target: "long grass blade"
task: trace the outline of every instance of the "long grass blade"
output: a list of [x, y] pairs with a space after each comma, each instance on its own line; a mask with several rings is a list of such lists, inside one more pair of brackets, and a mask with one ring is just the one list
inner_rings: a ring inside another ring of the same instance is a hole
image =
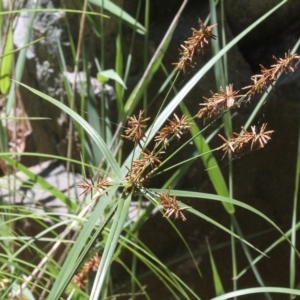
[[253, 294], [271, 293], [288, 294], [300, 296], [300, 290], [294, 289], [275, 287], [258, 287], [256, 288], [252, 288], [244, 289], [228, 293], [211, 299], [212, 300], [223, 300], [245, 295], [252, 295], [255, 299], [257, 297]]
[[[94, 230], [96, 225], [99, 221], [100, 216], [105, 215], [105, 210], [110, 203], [111, 205], [111, 200], [117, 188], [116, 187], [112, 187], [107, 194], [101, 197], [101, 201], [98, 201], [93, 211], [89, 217], [86, 223], [81, 230], [79, 235], [77, 238], [75, 243], [71, 249], [61, 269], [59, 274], [56, 279], [47, 300], [55, 300], [60, 299], [61, 294], [63, 293], [67, 285], [71, 279], [74, 273], [77, 269], [82, 259], [79, 259], [84, 251], [87, 251], [91, 248], [87, 248], [87, 244], [91, 245], [87, 241], [90, 239], [92, 231]], [[98, 199], [99, 195], [96, 194], [93, 198], [93, 202]], [[101, 225], [106, 224], [106, 221], [104, 220]]]
[[33, 93], [55, 105], [61, 109], [65, 112], [83, 127], [91, 138], [92, 138], [97, 145], [99, 149], [103, 154], [106, 158], [111, 167], [114, 171], [118, 178], [121, 180], [123, 179], [122, 173], [120, 168], [109, 149], [104, 141], [100, 136], [93, 128], [90, 124], [85, 121], [82, 117], [65, 105], [59, 101], [41, 92], [26, 85], [22, 83], [18, 82], [18, 84], [19, 84]]
[[[250, 211], [259, 216], [273, 226], [286, 240], [294, 249], [296, 252], [298, 257], [300, 257], [300, 255], [298, 251], [291, 242], [290, 240], [278, 226], [269, 218], [258, 210], [247, 204], [240, 201], [236, 200], [226, 197], [218, 195], [203, 193], [187, 191], [175, 190], [170, 190], [170, 195], [175, 195], [179, 197], [196, 198], [203, 200], [205, 199], [207, 200], [222, 201], [230, 203], [234, 205], [239, 206]], [[155, 192], [166, 192], [169, 190], [161, 190], [151, 189]], [[196, 213], [195, 209], [193, 212]]]
[[207, 244], [209, 253], [210, 261], [213, 275], [213, 279], [215, 288], [216, 295], [222, 295], [225, 293], [221, 279], [215, 263], [209, 243], [208, 239], [206, 239]]
[[[297, 227], [296, 228], [297, 222], [297, 211], [299, 196], [300, 171], [300, 126], [299, 128], [298, 142], [297, 157], [296, 167], [295, 182], [295, 188], [294, 192], [293, 209], [292, 217], [291, 232], [291, 240], [292, 244], [296, 247]], [[295, 283], [297, 270], [297, 265], [295, 257], [295, 252], [293, 248], [291, 248], [290, 259], [290, 288], [294, 288], [295, 287]]]
[[[229, 197], [229, 192], [224, 178], [218, 163], [213, 154], [210, 150], [211, 150], [208, 144], [202, 134], [200, 134], [200, 130], [196, 124], [193, 124], [190, 129], [192, 136], [198, 136], [194, 139], [194, 143], [199, 153], [203, 154], [201, 158], [205, 168], [207, 171], [211, 181], [217, 193], [222, 196]], [[234, 206], [226, 202], [222, 203], [224, 207], [228, 213], [233, 214], [235, 210], [234, 211]], [[191, 117], [189, 112], [183, 103], [180, 104], [185, 115]]]
[[89, 0], [90, 3], [103, 8], [107, 13], [115, 17], [120, 18], [124, 21], [124, 23], [138, 32], [138, 33], [143, 34], [145, 33], [145, 28], [139, 23], [137, 23], [135, 19], [126, 12], [123, 10], [121, 8], [111, 1], [107, 0]]
[[119, 199], [119, 203], [113, 222], [110, 233], [106, 242], [106, 246], [105, 246], [103, 254], [101, 258], [101, 262], [96, 275], [90, 297], [90, 299], [97, 300], [99, 299], [100, 293], [109, 268], [114, 254], [115, 250], [117, 244], [125, 222], [128, 212], [131, 201], [131, 194], [125, 199]]
[[9, 90], [11, 82], [10, 80], [10, 76], [12, 72], [13, 66], [13, 57], [12, 53], [13, 47], [13, 35], [12, 24], [9, 24], [5, 41], [5, 44], [3, 56], [1, 63], [0, 75], [1, 79], [0, 82], [0, 90], [3, 95], [7, 94]]
[[176, 16], [170, 26], [164, 37], [148, 65], [141, 79], [136, 86], [129, 97], [126, 103], [124, 108], [125, 114], [131, 114], [138, 103], [144, 92], [147, 88], [151, 80], [158, 69], [160, 65], [168, 47], [172, 37], [172, 35], [177, 25], [179, 18], [180, 14], [182, 13], [183, 9], [187, 3], [187, 0], [184, 0]]

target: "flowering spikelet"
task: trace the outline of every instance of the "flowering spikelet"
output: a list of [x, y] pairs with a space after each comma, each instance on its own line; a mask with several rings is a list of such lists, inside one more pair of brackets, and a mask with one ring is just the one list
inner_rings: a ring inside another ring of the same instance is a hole
[[144, 112], [142, 109], [139, 113], [138, 119], [134, 114], [133, 116], [128, 118], [128, 126], [126, 130], [125, 131], [125, 135], [122, 135], [122, 137], [134, 141], [134, 142], [139, 144], [145, 135], [144, 133], [144, 129], [148, 126], [144, 124], [142, 124], [150, 119], [149, 117], [144, 119], [142, 117]]
[[91, 181], [90, 183], [86, 178], [82, 178], [82, 179], [84, 182], [80, 184], [77, 184], [77, 188], [78, 187], [83, 189], [82, 193], [78, 196], [82, 196], [81, 195], [86, 193], [87, 194], [92, 193], [93, 187], [94, 189], [94, 184], [92, 180]]
[[87, 261], [84, 265], [77, 273], [73, 278], [73, 282], [80, 288], [84, 289], [86, 284], [89, 273], [97, 271], [98, 268], [100, 264], [100, 258], [97, 252], [92, 258]]
[[233, 84], [229, 84], [226, 88], [225, 91], [221, 86], [220, 89], [221, 94], [215, 93], [214, 94], [211, 90], [212, 97], [209, 98], [203, 97], [204, 98], [206, 102], [204, 103], [199, 104], [206, 107], [200, 109], [197, 115], [198, 118], [204, 118], [204, 123], [206, 119], [219, 114], [221, 110], [222, 109], [227, 110], [234, 106], [235, 105], [239, 107], [239, 103], [237, 101], [238, 98], [242, 97], [241, 95], [237, 95], [239, 91], [233, 91]]
[[157, 144], [162, 143], [165, 148], [169, 143], [170, 138], [175, 135], [178, 139], [180, 139], [182, 135], [190, 129], [190, 120], [187, 116], [183, 115], [179, 120], [179, 118], [174, 112], [174, 118], [171, 120], [168, 119], [168, 125], [164, 126], [160, 131], [158, 131], [154, 139], [157, 143]]
[[243, 89], [250, 89], [248, 100], [249, 101], [254, 94], [260, 93], [268, 88], [268, 86], [273, 84], [277, 79], [281, 72], [290, 73], [295, 71], [299, 64], [300, 60], [300, 56], [296, 54], [291, 54], [289, 49], [288, 53], [285, 53], [285, 59], [280, 58], [278, 59], [274, 56], [272, 57], [276, 60], [276, 64], [272, 65], [270, 69], [265, 68], [264, 66], [260, 65], [261, 69], [261, 74], [255, 75], [251, 77], [252, 82], [253, 80], [253, 85], [248, 86]]
[[84, 182], [85, 183], [77, 184], [77, 188], [78, 187], [83, 189], [83, 191], [79, 196], [85, 193], [87, 194], [91, 193], [92, 196], [92, 194], [93, 188], [97, 189], [98, 192], [101, 193], [107, 189], [108, 187], [112, 185], [111, 181], [107, 178], [103, 178], [102, 180], [99, 174], [97, 174], [96, 184], [92, 179], [90, 179], [90, 183], [86, 178], [82, 178]]
[[128, 169], [128, 172], [125, 179], [126, 179], [127, 184], [126, 191], [128, 192], [130, 191], [137, 186], [142, 186], [148, 181], [152, 174], [156, 171], [158, 167], [161, 162], [159, 155], [159, 154], [163, 152], [157, 152], [156, 147], [151, 151], [145, 149], [141, 152], [142, 158], [133, 161], [130, 169]]
[[218, 24], [216, 24], [209, 26], [205, 26], [201, 19], [199, 19], [198, 22], [200, 26], [200, 30], [195, 30], [197, 29], [192, 28], [192, 36], [187, 39], [189, 40], [185, 41], [183, 46], [181, 43], [180, 56], [181, 56], [178, 63], [174, 63], [174, 65], [177, 65], [175, 71], [181, 71], [186, 72], [186, 67], [188, 66], [193, 68], [196, 65], [195, 58], [199, 56], [199, 54], [204, 54], [204, 48], [208, 43], [210, 39], [214, 39], [217, 37], [211, 33], [212, 28]]
[[97, 190], [97, 191], [101, 193], [111, 186], [112, 186], [112, 184], [111, 179], [107, 178], [105, 178], [101, 179], [100, 175], [98, 173], [95, 187]]
[[186, 218], [183, 213], [183, 211], [188, 209], [191, 208], [187, 206], [185, 207], [179, 207], [178, 202], [175, 195], [172, 197], [171, 198], [169, 194], [170, 192], [170, 187], [169, 190], [166, 194], [164, 193], [160, 193], [159, 195], [161, 202], [162, 209], [165, 210], [164, 217], [170, 218], [173, 214], [176, 219], [180, 217], [184, 222], [186, 219]]
[[163, 152], [158, 153], [156, 150], [156, 147], [153, 147], [155, 148], [151, 151], [147, 150], [149, 149], [145, 149], [141, 152], [143, 159], [141, 159], [145, 162], [145, 166], [150, 168], [152, 172], [153, 171], [156, 170], [158, 165], [162, 163], [161, 162], [159, 155]]
[[264, 147], [267, 142], [271, 139], [270, 135], [274, 132], [273, 130], [265, 131], [266, 129], [267, 123], [264, 123], [258, 133], [256, 133], [256, 127], [251, 125], [251, 131], [247, 131], [243, 126], [242, 128], [242, 134], [233, 133], [231, 138], [227, 141], [223, 136], [219, 134], [219, 136], [225, 143], [217, 149], [225, 150], [224, 157], [227, 152], [233, 155], [237, 158], [241, 156], [241, 155], [250, 151], [259, 149]]
[[125, 189], [126, 192], [130, 192], [137, 186], [143, 186], [148, 179], [149, 179], [149, 174], [148, 176], [149, 170], [145, 167], [145, 163], [144, 159], [138, 159], [133, 161], [130, 170], [128, 167], [128, 172], [125, 178], [127, 185]]

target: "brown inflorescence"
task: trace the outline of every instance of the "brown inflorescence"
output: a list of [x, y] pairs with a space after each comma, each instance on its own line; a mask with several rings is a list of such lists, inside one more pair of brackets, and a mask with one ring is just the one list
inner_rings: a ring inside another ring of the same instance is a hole
[[97, 271], [98, 267], [99, 267], [101, 258], [99, 256], [97, 252], [93, 257], [88, 260], [84, 265], [77, 273], [73, 278], [73, 281], [79, 288], [84, 289], [86, 285], [88, 276], [93, 270], [93, 272]]
[[110, 186], [112, 186], [112, 182], [107, 178], [103, 178], [102, 180], [99, 174], [97, 174], [96, 184], [91, 178], [89, 182], [88, 179], [82, 177], [83, 183], [79, 184], [76, 186], [84, 190], [83, 191], [79, 196], [80, 196], [83, 194], [91, 194], [92, 196], [92, 192], [94, 188], [100, 193], [102, 193]]
[[266, 130], [267, 123], [264, 123], [258, 133], [256, 133], [256, 127], [251, 125], [251, 131], [247, 131], [243, 126], [242, 128], [242, 134], [233, 133], [231, 138], [228, 140], [219, 134], [219, 136], [225, 143], [217, 149], [225, 151], [223, 158], [227, 152], [232, 155], [236, 158], [238, 158], [242, 155], [250, 151], [259, 149], [264, 147], [271, 138], [270, 135], [275, 131], [271, 130], [267, 131]]
[[200, 54], [204, 54], [204, 49], [211, 39], [215, 39], [217, 37], [211, 32], [213, 27], [218, 24], [211, 25], [206, 27], [200, 18], [198, 22], [200, 26], [199, 30], [192, 28], [192, 36], [188, 38], [189, 39], [182, 44], [180, 50], [179, 48], [180, 54], [180, 58], [178, 63], [174, 63], [176, 67], [175, 71], [183, 71], [183, 73], [186, 73], [186, 67], [190, 67], [193, 68], [196, 64], [195, 60]]
[[157, 132], [155, 137], [154, 139], [157, 143], [157, 148], [159, 143], [162, 143], [165, 148], [168, 146], [170, 138], [171, 138], [175, 135], [178, 139], [180, 139], [182, 135], [190, 129], [190, 119], [184, 115], [180, 118], [174, 113], [174, 118], [171, 120], [168, 119], [168, 124], [164, 126], [161, 130]]
[[157, 169], [157, 166], [162, 163], [161, 162], [159, 155], [159, 151], [158, 153], [154, 147], [154, 150], [150, 151], [148, 149], [144, 149], [141, 154], [142, 154], [142, 158], [133, 161], [130, 169], [129, 169], [125, 179], [126, 179], [127, 185], [126, 191], [130, 191], [137, 186], [142, 186], [148, 181], [150, 177]]
[[238, 106], [239, 107], [238, 99], [244, 96], [238, 94], [239, 91], [234, 91], [233, 88], [233, 84], [228, 84], [230, 85], [226, 86], [225, 91], [221, 86], [220, 89], [220, 93], [214, 93], [211, 91], [212, 96], [210, 98], [202, 97], [205, 99], [205, 103], [201, 103], [200, 105], [205, 107], [201, 109], [200, 109], [197, 115], [198, 118], [203, 118], [205, 123], [206, 119], [207, 119], [217, 115], [223, 110], [227, 111], [228, 110], [234, 106]]
[[[145, 185], [153, 174], [156, 172], [161, 162], [161, 154], [165, 153], [161, 149], [166, 148], [172, 138], [177, 137], [178, 140], [190, 127], [190, 119], [183, 114], [180, 119], [175, 113], [173, 120], [168, 120], [168, 124], [164, 126], [161, 130], [157, 132], [154, 141], [156, 142], [152, 151], [151, 151], [144, 147], [138, 142], [142, 149], [140, 158], [133, 161], [130, 168], [128, 168], [128, 172], [125, 179], [126, 183], [125, 192], [132, 192], [136, 187]], [[128, 123], [131, 122], [125, 132], [128, 136], [124, 136], [136, 142], [140, 139], [134, 137], [137, 135], [143, 138], [145, 135], [142, 130], [147, 125], [141, 124], [141, 123], [148, 119], [142, 119], [143, 111], [140, 111], [139, 117], [130, 117]]]
[[173, 215], [175, 219], [179, 218], [179, 217], [184, 221], [187, 219], [183, 213], [183, 211], [188, 209], [191, 208], [187, 206], [183, 207], [179, 207], [179, 205], [175, 195], [172, 197], [170, 197], [170, 187], [169, 190], [167, 193], [160, 193], [159, 196], [161, 201], [161, 205], [164, 211], [165, 211], [164, 216], [165, 217], [169, 218]]
[[300, 56], [296, 54], [291, 54], [289, 50], [285, 55], [284, 59], [280, 58], [278, 59], [274, 56], [272, 57], [276, 60], [276, 64], [270, 66], [272, 67], [268, 69], [261, 65], [260, 64], [261, 70], [261, 74], [251, 76], [253, 83], [252, 85], [242, 88], [245, 89], [250, 89], [249, 98], [248, 96], [248, 101], [256, 94], [266, 90], [268, 86], [273, 84], [277, 79], [281, 72], [290, 73], [294, 72], [298, 66], [300, 61]]
[[125, 131], [125, 135], [122, 135], [122, 137], [133, 141], [136, 143], [140, 144], [140, 141], [144, 138], [145, 134], [144, 131], [147, 126], [147, 125], [143, 123], [147, 122], [150, 118], [149, 117], [147, 118], [143, 118], [143, 114], [144, 112], [142, 109], [139, 113], [139, 115], [137, 118], [134, 114], [133, 116], [128, 118], [128, 126]]

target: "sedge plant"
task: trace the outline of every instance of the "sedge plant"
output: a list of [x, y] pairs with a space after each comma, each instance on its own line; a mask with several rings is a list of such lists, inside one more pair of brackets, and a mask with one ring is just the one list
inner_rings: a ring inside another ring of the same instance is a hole
[[[58, 299], [62, 296], [77, 299], [104, 299], [120, 295], [133, 297], [137, 296], [152, 299], [137, 269], [137, 263], [142, 262], [160, 280], [174, 299], [201, 299], [201, 295], [196, 293], [173, 271], [165, 264], [143, 243], [138, 234], [143, 222], [157, 209], [176, 231], [175, 222], [188, 223], [190, 214], [207, 221], [259, 253], [258, 260], [267, 255], [268, 249], [262, 252], [247, 240], [235, 229], [230, 229], [189, 205], [185, 204], [184, 198], [206, 199], [221, 202], [228, 213], [233, 215], [235, 206], [243, 207], [266, 221], [281, 234], [281, 240], [289, 244], [296, 261], [299, 257], [295, 241], [295, 233], [299, 227], [294, 216], [293, 231], [284, 233], [271, 219], [253, 207], [230, 197], [222, 177], [223, 186], [213, 183], [218, 195], [179, 190], [175, 190], [181, 172], [172, 178], [159, 189], [150, 187], [152, 178], [163, 171], [168, 163], [193, 140], [197, 145], [193, 157], [174, 166], [180, 171], [198, 158], [202, 159], [218, 151], [223, 153], [223, 158], [235, 159], [265, 147], [272, 137], [273, 130], [265, 123], [260, 126], [253, 124], [241, 124], [241, 132], [231, 132], [228, 137], [216, 132], [212, 137], [219, 138], [220, 145], [211, 150], [204, 135], [217, 120], [253, 100], [254, 96], [265, 92], [274, 86], [281, 73], [292, 73], [299, 66], [300, 56], [288, 49], [282, 58], [274, 58], [274, 64], [267, 68], [261, 65], [261, 73], [251, 77], [252, 84], [238, 90], [231, 83], [227, 82], [216, 91], [212, 91], [199, 102], [199, 110], [192, 113], [181, 102], [190, 90], [217, 61], [249, 31], [282, 5], [283, 1], [219, 51], [189, 81], [173, 98], [169, 99], [179, 77], [191, 69], [196, 70], [200, 64], [200, 60], [210, 43], [219, 37], [213, 31], [218, 24], [207, 25], [199, 18], [197, 28], [193, 28], [190, 36], [180, 46], [178, 61], [174, 62], [175, 68], [169, 78], [172, 82], [163, 104], [154, 118], [148, 114], [146, 91], [150, 82], [162, 63], [163, 53], [167, 48], [184, 3], [155, 55], [155, 59], [148, 62], [144, 75], [127, 98], [124, 91], [131, 58], [129, 54], [123, 73], [121, 31], [123, 22], [141, 33], [144, 27], [120, 10], [118, 15], [120, 32], [116, 42], [117, 48], [115, 71], [102, 70], [104, 59], [99, 63], [99, 78], [103, 83], [108, 79], [116, 80], [118, 114], [116, 132], [105, 112], [110, 110], [103, 94], [99, 125], [91, 116], [96, 113], [95, 107], [82, 96], [81, 108], [88, 109], [90, 120], [86, 121], [84, 115], [76, 112], [74, 98], [74, 86], [66, 86], [70, 101], [68, 106], [38, 90], [28, 86], [19, 81], [12, 81], [61, 109], [73, 119], [76, 127], [70, 126], [69, 130], [80, 132], [83, 157], [82, 165], [83, 179], [77, 186], [79, 196], [87, 196], [88, 202], [71, 204], [54, 188], [55, 196], [64, 200], [69, 210], [66, 221], [59, 221], [53, 215], [54, 224], [49, 227], [43, 223], [43, 217], [52, 217], [48, 211], [41, 217], [29, 215], [36, 220], [40, 220], [44, 230], [32, 237], [22, 236], [6, 228], [5, 236], [12, 237], [23, 244], [23, 248], [32, 247], [39, 253], [40, 260], [36, 266], [20, 264], [16, 273], [9, 268], [18, 263], [14, 247], [10, 243], [10, 251], [3, 255], [3, 260], [9, 257], [2, 270], [1, 287], [6, 295], [39, 295], [48, 299]], [[290, 288], [269, 288], [264, 286], [254, 289], [238, 290], [225, 294], [210, 248], [210, 259], [213, 266], [217, 299], [226, 299], [243, 294], [278, 292], [299, 295], [292, 275]], [[132, 279], [124, 285], [120, 292], [112, 278], [113, 269], [117, 263]], [[5, 162], [33, 177], [29, 170], [10, 157], [10, 153], [6, 151], [1, 156]], [[139, 199], [140, 207], [137, 221], [129, 217], [129, 211], [134, 199]], [[125, 139], [131, 143], [129, 156], [123, 158], [121, 143]], [[95, 1], [89, 1], [100, 7], [102, 13], [106, 11], [116, 14], [106, 1], [101, 4]], [[134, 257], [132, 266], [122, 260], [122, 254], [127, 249]], [[83, 41], [79, 39], [76, 51], [74, 45], [74, 60], [78, 62]], [[49, 243], [42, 250], [32, 246], [37, 238]], [[12, 213], [7, 209], [4, 215], [10, 218], [8, 224], [14, 224], [16, 215], [11, 206]], [[180, 236], [196, 266], [194, 255], [184, 237]], [[170, 145], [175, 141], [181, 144], [176, 151], [170, 152]], [[66, 249], [57, 262], [57, 251], [62, 244]], [[44, 237], [48, 231], [54, 232], [54, 237], [48, 240]], [[51, 188], [39, 177], [39, 184], [46, 189]], [[172, 113], [179, 104], [184, 114]], [[60, 58], [62, 69], [66, 69], [61, 51]], [[135, 111], [140, 101], [143, 101], [143, 109]], [[20, 216], [25, 218], [30, 213], [25, 209]], [[102, 27], [96, 28], [101, 36], [105, 36]], [[61, 225], [63, 229], [62, 234], [55, 231]], [[211, 181], [216, 173], [214, 169], [210, 174]], [[90, 21], [95, 23], [95, 16], [90, 15]], [[191, 137], [181, 143], [186, 134]], [[86, 175], [86, 169], [92, 174], [91, 178]], [[203, 129], [196, 125], [200, 119]], [[83, 16], [81, 26], [87, 20]], [[68, 154], [72, 153], [70, 142]], [[85, 1], [84, 13], [88, 9]], [[146, 4], [145, 15], [149, 13]], [[148, 201], [143, 207], [143, 199]], [[21, 274], [27, 274], [23, 280]], [[8, 245], [3, 238], [3, 245]], [[66, 161], [73, 162], [70, 157]]]

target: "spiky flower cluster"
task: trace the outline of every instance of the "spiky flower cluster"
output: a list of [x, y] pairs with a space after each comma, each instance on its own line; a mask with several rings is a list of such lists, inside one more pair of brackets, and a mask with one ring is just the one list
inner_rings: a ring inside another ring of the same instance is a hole
[[96, 179], [95, 183], [91, 178], [89, 182], [89, 180], [85, 178], [81, 178], [83, 179], [83, 183], [81, 184], [77, 184], [77, 188], [78, 187], [84, 190], [82, 192], [79, 196], [80, 196], [83, 194], [88, 194], [90, 193], [92, 197], [92, 193], [93, 189], [95, 189], [101, 194], [111, 186], [112, 186], [112, 183], [110, 179], [108, 178], [104, 178], [102, 179], [98, 173]]
[[170, 218], [173, 214], [175, 219], [179, 218], [180, 217], [184, 222], [186, 219], [186, 218], [183, 213], [183, 211], [188, 209], [191, 208], [187, 206], [183, 207], [180, 207], [175, 195], [172, 197], [170, 197], [170, 187], [169, 190], [167, 193], [160, 193], [159, 196], [161, 201], [161, 205], [164, 211], [165, 211], [164, 216], [165, 217]]
[[165, 148], [168, 146], [170, 139], [176, 136], [178, 140], [180, 139], [183, 134], [187, 132], [190, 128], [190, 119], [188, 118], [184, 115], [179, 119], [177, 115], [174, 112], [174, 116], [173, 120], [168, 120], [168, 124], [165, 126], [159, 131], [157, 133], [154, 139], [157, 143], [156, 146], [157, 148], [160, 143], [162, 143]]
[[[148, 150], [147, 148], [142, 146], [142, 140], [145, 136], [144, 130], [147, 126], [143, 123], [150, 118], [143, 119], [143, 111], [140, 111], [138, 119], [135, 119], [135, 132], [138, 132], [138, 136], [132, 133], [129, 126], [131, 126], [128, 121], [128, 127], [125, 131], [126, 135], [124, 135], [125, 138], [130, 139], [139, 145], [142, 149], [140, 159], [133, 160], [130, 168], [128, 168], [128, 172], [125, 179], [126, 183], [125, 192], [131, 192], [136, 188], [140, 189], [148, 182], [151, 177], [158, 169], [162, 162], [161, 157], [168, 145], [173, 138], [177, 138], [179, 140], [183, 134], [187, 132], [190, 128], [190, 119], [184, 115], [180, 118], [175, 114], [172, 120], [169, 119], [167, 124], [159, 131], [156, 134], [154, 138], [155, 143], [152, 151]], [[160, 194], [161, 205], [166, 212], [164, 216], [169, 217], [174, 214], [176, 219], [180, 216], [184, 221], [185, 218], [182, 212], [183, 208], [179, 208], [176, 197], [170, 198], [168, 194]], [[134, 119], [130, 118], [128, 119], [131, 121]], [[139, 135], [140, 139], [137, 139]]]
[[[128, 192], [136, 187], [145, 185], [158, 168], [161, 163], [161, 156], [164, 152], [161, 150], [167, 147], [170, 141], [175, 137], [179, 140], [183, 134], [188, 131], [190, 120], [184, 115], [180, 118], [175, 114], [173, 120], [168, 120], [168, 124], [156, 133], [154, 140], [156, 142], [152, 151], [142, 146], [142, 141], [145, 136], [144, 131], [147, 125], [143, 123], [149, 120], [149, 118], [143, 119], [143, 111], [140, 111], [138, 118], [130, 117], [128, 123], [128, 127], [125, 131], [126, 135], [123, 135], [124, 138], [131, 140], [138, 144], [142, 149], [141, 154], [141, 158], [133, 161], [129, 169], [125, 179], [127, 184], [126, 191]], [[134, 132], [139, 133], [133, 135], [132, 126], [134, 122]]]
[[221, 86], [220, 89], [221, 94], [217, 93], [214, 93], [211, 91], [212, 96], [210, 98], [202, 97], [205, 99], [205, 103], [201, 103], [200, 105], [205, 107], [201, 109], [200, 109], [197, 115], [198, 118], [203, 118], [205, 123], [207, 118], [210, 118], [219, 114], [221, 110], [225, 110], [226, 111], [233, 107], [234, 106], [238, 106], [239, 108], [239, 103], [237, 102], [238, 98], [242, 97], [241, 95], [237, 95], [239, 91], [234, 91], [233, 88], [233, 84], [228, 84], [230, 85], [226, 86], [225, 91]]
[[[252, 96], [265, 90], [276, 81], [281, 72], [290, 73], [295, 71], [300, 62], [300, 56], [296, 54], [291, 54], [289, 50], [285, 55], [284, 59], [280, 58], [278, 59], [274, 56], [272, 57], [276, 60], [276, 64], [272, 65], [270, 69], [267, 69], [261, 65], [261, 74], [252, 76], [253, 85], [242, 88], [244, 89], [250, 89], [247, 100], [248, 102]], [[270, 136], [273, 131], [265, 131], [267, 124], [263, 124], [259, 133], [256, 133], [255, 125], [251, 127], [251, 132], [246, 131], [246, 129], [242, 127], [242, 134], [233, 133], [231, 139], [226, 140], [223, 136], [219, 135], [225, 143], [219, 148], [225, 151], [225, 153], [229, 153], [236, 157], [238, 157], [244, 153], [264, 147], [264, 146], [271, 137]], [[212, 96], [208, 98], [203, 97], [206, 101], [200, 104], [203, 108], [200, 109], [197, 115], [198, 118], [203, 118], [204, 122], [209, 118], [219, 115], [221, 111], [226, 111], [235, 106], [240, 108], [240, 99], [247, 96], [247, 95], [238, 95], [238, 91], [233, 91], [233, 85], [229, 84], [225, 90], [221, 87], [220, 89], [220, 93], [215, 93], [211, 92]]]
[[186, 67], [190, 67], [193, 68], [196, 64], [195, 60], [200, 54], [204, 54], [204, 49], [205, 47], [211, 39], [215, 39], [217, 37], [211, 32], [213, 27], [217, 25], [216, 24], [209, 26], [205, 26], [201, 19], [199, 19], [198, 22], [200, 26], [199, 30], [192, 28], [192, 36], [187, 39], [189, 40], [185, 41], [184, 40], [184, 44], [185, 45], [181, 44], [181, 49], [179, 49], [180, 53], [180, 58], [178, 63], [174, 63], [176, 67], [175, 71], [183, 71], [183, 73], [186, 73]]
[[88, 277], [89, 275], [92, 271], [96, 272], [100, 264], [100, 262], [101, 258], [99, 256], [97, 252], [93, 257], [88, 260], [84, 265], [77, 273], [73, 278], [73, 281], [79, 288], [84, 289], [87, 281], [88, 281]]
[[234, 132], [229, 140], [225, 139], [220, 133], [219, 136], [225, 143], [218, 149], [225, 151], [224, 155], [228, 152], [236, 158], [240, 157], [241, 155], [246, 153], [250, 151], [256, 150], [264, 147], [271, 138], [270, 135], [275, 131], [271, 130], [267, 131], [266, 130], [267, 123], [264, 123], [258, 133], [256, 133], [256, 127], [251, 125], [251, 131], [247, 131], [243, 126], [242, 128], [242, 135]]
[[[143, 146], [145, 136], [146, 122], [151, 118], [143, 118], [144, 111], [140, 110], [138, 117], [134, 116], [128, 118], [128, 125], [124, 132], [125, 134], [121, 136], [132, 141], [142, 149], [139, 159], [133, 160], [125, 178], [125, 186], [124, 191], [128, 193], [133, 192], [135, 188], [139, 188], [145, 185], [156, 171], [162, 162], [161, 160], [161, 156], [164, 152], [161, 150], [166, 149], [172, 139], [176, 137], [179, 140], [183, 134], [187, 132], [190, 128], [190, 119], [183, 115], [180, 119], [175, 113], [174, 118], [167, 123], [161, 130], [157, 132], [154, 139], [155, 143], [152, 152]], [[83, 177], [83, 183], [76, 185], [84, 191], [79, 195], [92, 193], [93, 189], [103, 193], [112, 184], [110, 180], [106, 179], [101, 179], [98, 174], [96, 182], [91, 179], [89, 180]], [[177, 203], [176, 197], [169, 199], [167, 195], [166, 195], [162, 204], [165, 210], [167, 210], [165, 216], [169, 217], [174, 214], [177, 219], [179, 215], [184, 221], [185, 219]], [[75, 282], [81, 282], [86, 277], [81, 271], [75, 278]]]
[[[143, 193], [144, 186], [162, 165], [162, 156], [165, 152], [170, 142], [175, 138], [180, 139], [190, 128], [192, 120], [183, 114], [180, 118], [175, 114], [161, 130], [157, 131], [154, 140], [154, 146], [152, 150], [146, 148], [146, 138], [145, 131], [147, 127], [147, 122], [151, 118], [145, 117], [142, 109], [137, 116], [128, 117], [128, 125], [124, 132], [123, 138], [133, 141], [135, 145], [140, 147], [140, 155], [138, 159], [133, 160], [125, 177], [124, 190], [127, 193], [134, 193], [135, 189]], [[204, 122], [209, 118], [215, 117], [235, 107], [240, 107], [241, 102], [248, 102], [243, 100], [248, 96], [248, 101], [254, 95], [267, 89], [268, 85], [273, 85], [281, 72], [289, 73], [295, 71], [299, 64], [300, 60], [300, 56], [296, 54], [291, 54], [289, 50], [285, 55], [284, 59], [274, 57], [276, 64], [272, 65], [270, 69], [261, 66], [261, 74], [255, 75], [251, 77], [253, 84], [243, 89], [250, 89], [246, 95], [239, 95], [239, 91], [234, 91], [233, 84], [228, 84], [225, 88], [221, 87], [219, 93], [215, 93], [211, 91], [211, 97], [207, 98], [203, 97], [205, 101], [199, 105], [203, 106], [194, 117], [203, 118]], [[272, 130], [266, 130], [267, 125], [265, 122], [257, 133], [255, 125], [251, 127], [251, 131], [247, 131], [243, 126], [240, 134], [234, 132], [229, 140], [218, 134], [225, 143], [216, 149], [224, 151], [224, 157], [227, 153], [237, 158], [248, 152], [259, 149], [264, 147], [271, 138]], [[187, 67], [194, 67], [196, 63], [196, 59], [199, 55], [204, 53], [204, 49], [210, 40], [217, 38], [211, 31], [216, 25], [205, 26], [199, 18], [200, 31], [192, 28], [192, 35], [181, 45], [179, 62], [176, 65], [176, 71], [182, 71], [185, 73]], [[182, 207], [177, 200], [175, 195], [170, 198], [170, 188], [168, 193], [164, 193], [156, 194], [155, 197], [160, 199], [161, 206], [165, 212], [164, 216], [168, 218], [174, 215], [175, 219], [180, 218], [184, 221], [186, 220], [183, 211], [189, 207]], [[91, 193], [94, 188], [100, 191], [104, 191], [112, 184], [106, 179], [102, 179], [98, 176], [96, 184], [85, 179], [83, 184], [77, 185], [85, 190], [81, 193]]]
[[149, 150], [145, 148], [141, 153], [141, 159], [138, 159], [133, 161], [131, 166], [128, 170], [128, 172], [125, 179], [127, 183], [126, 191], [129, 192], [136, 187], [145, 185], [145, 183], [147, 183], [151, 176], [156, 171], [158, 167], [161, 162], [159, 155], [159, 153], [154, 150], [150, 152]]
[[144, 131], [147, 126], [147, 125], [143, 123], [146, 122], [150, 119], [149, 117], [144, 119], [143, 116], [142, 118], [144, 112], [142, 109], [139, 113], [139, 116], [137, 117], [134, 115], [128, 118], [128, 126], [125, 131], [125, 135], [123, 135], [121, 136], [127, 139], [132, 140], [136, 143], [140, 144], [140, 142], [144, 137], [145, 136]]
[[249, 94], [248, 100], [250, 100], [252, 96], [265, 90], [276, 81], [281, 72], [290, 73], [294, 72], [298, 66], [300, 61], [300, 56], [296, 54], [291, 54], [289, 49], [288, 53], [285, 53], [285, 59], [280, 58], [278, 59], [274, 56], [272, 57], [276, 60], [276, 64], [270, 66], [272, 67], [268, 69], [261, 65], [260, 64], [261, 70], [261, 74], [255, 75], [251, 77], [252, 82], [253, 80], [253, 85], [248, 86], [243, 89], [250, 89]]

